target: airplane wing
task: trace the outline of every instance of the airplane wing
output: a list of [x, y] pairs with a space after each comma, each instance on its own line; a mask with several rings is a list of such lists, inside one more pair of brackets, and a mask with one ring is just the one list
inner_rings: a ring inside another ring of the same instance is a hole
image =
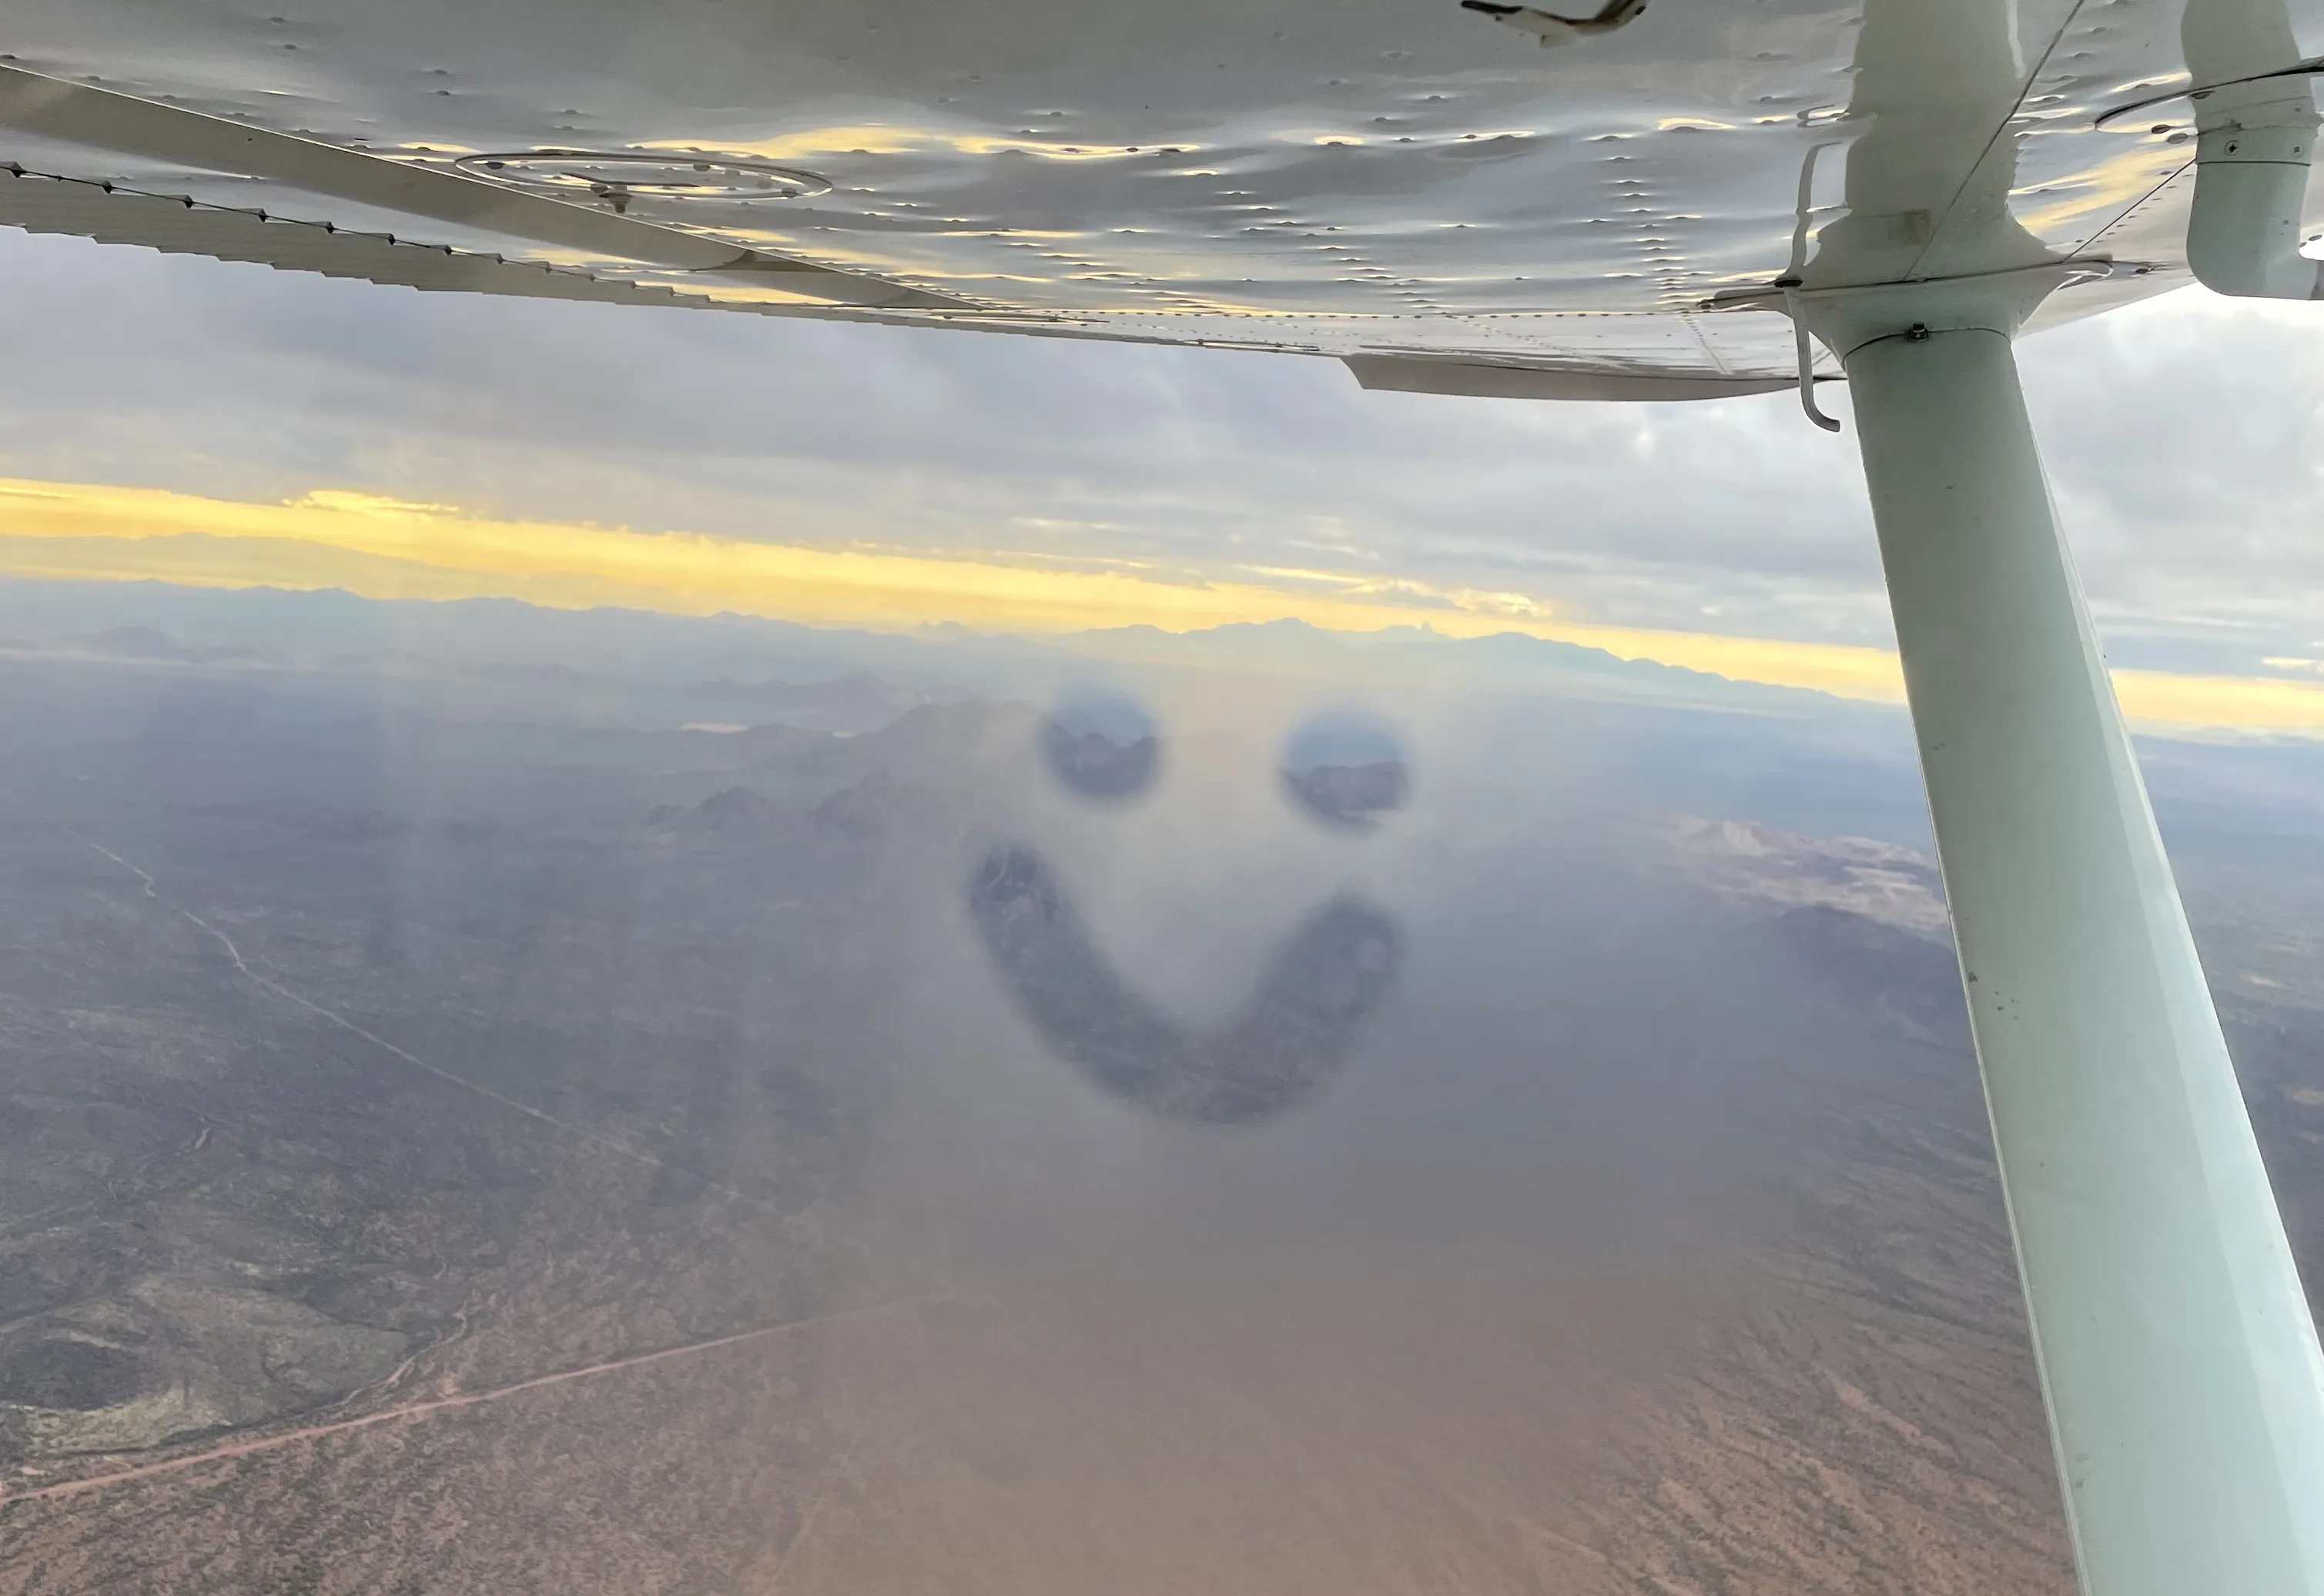
[[[1056, 0], [728, 7], [701, 0], [669, 15], [596, 0], [549, 8], [506, 0], [464, 13], [319, 0], [276, 19], [148, 0], [36, 0], [15, 10], [0, 71], [0, 223], [416, 287], [619, 300], [1342, 356], [1368, 385], [1451, 392], [1661, 400], [1761, 392], [1793, 380], [1797, 351], [1782, 318], [1716, 303], [1775, 280], [1838, 208], [1836, 144], [1865, 131], [1849, 115], [1855, 11], [1796, 0], [1736, 12], [1691, 0], [1606, 6], [1586, 17], [1452, 0], [1346, 0], [1321, 10], [1212, 1], [1095, 15]], [[2123, 0], [2099, 23], [2064, 0], [2020, 6], [2017, 69], [1978, 107], [1969, 155], [2006, 147], [2042, 251], [2090, 265], [2043, 313], [2060, 320], [2183, 282], [2184, 115], [2095, 127], [2102, 114], [2168, 75], [2169, 6]], [[1941, 231], [1935, 214], [1894, 219], [1903, 239]]]

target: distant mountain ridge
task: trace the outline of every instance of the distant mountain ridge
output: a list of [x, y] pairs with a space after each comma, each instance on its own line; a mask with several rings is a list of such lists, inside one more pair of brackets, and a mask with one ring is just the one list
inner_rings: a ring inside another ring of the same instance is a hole
[[[547, 669], [732, 696], [738, 711], [715, 717], [750, 723], [753, 700], [784, 723], [832, 730], [861, 729], [875, 706], [883, 712], [964, 692], [1037, 700], [1088, 674], [1093, 662], [1133, 669], [1229, 669], [1350, 683], [1466, 690], [1545, 690], [1727, 708], [1812, 710], [1841, 703], [1813, 690], [1767, 687], [1514, 632], [1458, 639], [1420, 623], [1367, 632], [1334, 632], [1293, 618], [1176, 633], [1146, 624], [1034, 636], [978, 632], [953, 623], [895, 633], [816, 626], [733, 613], [692, 616], [621, 609], [552, 610], [509, 599], [372, 600], [336, 590], [205, 589], [163, 584], [0, 580], [0, 632], [38, 650], [98, 631], [153, 633], [186, 658], [201, 650], [236, 650], [273, 663], [350, 669]], [[784, 689], [823, 682], [826, 700], [803, 709], [783, 702]], [[842, 711], [832, 681], [862, 677], [853, 707]]]

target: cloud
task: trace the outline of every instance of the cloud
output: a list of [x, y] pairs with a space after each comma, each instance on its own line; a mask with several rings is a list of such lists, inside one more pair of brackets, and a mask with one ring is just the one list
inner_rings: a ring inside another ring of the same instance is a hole
[[[696, 532], [492, 519], [447, 506], [340, 489], [316, 490], [287, 503], [253, 503], [149, 488], [0, 479], [0, 575], [65, 579], [159, 579], [195, 586], [338, 588], [375, 598], [512, 597], [552, 607], [622, 606], [686, 613], [741, 613], [826, 625], [898, 628], [946, 622], [1026, 633], [1145, 624], [1177, 632], [1290, 617], [1351, 632], [1423, 623], [1453, 638], [1515, 632], [1749, 681], [1893, 703], [1901, 697], [1901, 673], [1892, 652], [1855, 645], [1565, 622], [1522, 595], [1438, 591], [1416, 581], [1313, 569], [1275, 573], [1277, 583], [1176, 581], [1132, 569], [1074, 569], [1032, 560], [784, 544]], [[2127, 714], [2152, 725], [2324, 732], [2324, 682], [2122, 670], [2116, 678]]]
[[[244, 503], [288, 503], [320, 487], [460, 507], [484, 521], [673, 529], [796, 549], [862, 549], [1017, 568], [1124, 574], [1181, 589], [1299, 588], [1290, 572], [1322, 572], [1328, 591], [1368, 581], [1365, 603], [1476, 604], [1618, 632], [1720, 634], [1869, 660], [1892, 641], [1852, 440], [1809, 429], [1784, 396], [1686, 406], [1529, 404], [1360, 392], [1332, 361], [415, 294], [0, 232], [10, 381], [0, 388], [0, 472], [21, 478], [153, 487]], [[2312, 535], [2324, 436], [2324, 318], [2186, 294], [2029, 340], [2020, 355], [2059, 494], [2115, 664], [2172, 675], [2244, 678], [2324, 645], [2324, 541]]]
[[132, 483], [249, 498], [290, 497], [318, 483], [461, 503], [497, 515], [691, 527], [741, 537], [870, 541], [932, 549], [1016, 546], [1053, 558], [1132, 558], [1194, 577], [1237, 565], [1364, 567], [1448, 587], [1534, 593], [1555, 586], [1563, 604], [1608, 623], [1684, 628], [1711, 603], [1816, 610], [1812, 621], [1772, 630], [1824, 641], [1882, 641], [1876, 573], [1851, 458], [1776, 403], [1675, 410], [1520, 405], [1361, 392], [1336, 362], [1138, 347], [418, 295], [52, 240], [0, 236], [19, 290], [0, 309], [22, 381], [0, 392], [0, 469], [12, 475]]
[[1186, 581], [1130, 569], [1078, 569], [1028, 558], [794, 545], [697, 532], [499, 519], [342, 489], [313, 491], [288, 503], [250, 503], [148, 488], [0, 479], [0, 575], [66, 579], [154, 578], [191, 585], [339, 588], [377, 598], [512, 597], [555, 607], [622, 606], [696, 613], [743, 613], [825, 625], [899, 628], [951, 621], [989, 630], [1055, 632], [1144, 623], [1176, 632], [1290, 617], [1343, 632], [1424, 623], [1455, 638], [1517, 632], [1734, 677], [1893, 701], [1901, 690], [1893, 656], [1861, 647], [1569, 623], [1520, 595], [1440, 591], [1411, 579], [1383, 580], [1364, 572], [1296, 571], [1289, 582]]

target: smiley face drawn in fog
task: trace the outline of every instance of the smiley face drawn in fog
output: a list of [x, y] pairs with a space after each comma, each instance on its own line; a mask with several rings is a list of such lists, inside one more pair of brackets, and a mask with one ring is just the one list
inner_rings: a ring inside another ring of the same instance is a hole
[[[1241, 1010], [1223, 1026], [1205, 1033], [1176, 1024], [1123, 979], [1099, 951], [1058, 873], [1036, 849], [1016, 843], [994, 847], [970, 878], [966, 901], [976, 931], [1016, 1000], [1052, 1048], [1104, 1090], [1164, 1117], [1214, 1125], [1266, 1120], [1311, 1097], [1343, 1066], [1366, 1020], [1382, 1003], [1404, 959], [1402, 933], [1384, 910], [1349, 892], [1319, 904], [1280, 943]], [[1377, 813], [1402, 806], [1407, 785], [1406, 766], [1392, 736], [1366, 717], [1345, 715], [1312, 720], [1287, 745], [1282, 773], [1284, 791], [1325, 826], [1351, 833], [1377, 829]], [[1149, 789], [1161, 763], [1162, 742], [1150, 716], [1133, 699], [1087, 694], [1064, 706], [1043, 728], [1043, 755], [1066, 789], [1099, 804], [1125, 804]]]

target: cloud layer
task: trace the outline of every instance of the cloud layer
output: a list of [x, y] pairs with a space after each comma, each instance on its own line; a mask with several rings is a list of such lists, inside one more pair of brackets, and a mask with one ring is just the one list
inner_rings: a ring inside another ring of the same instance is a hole
[[[0, 471], [14, 478], [156, 487], [225, 500], [282, 503], [323, 489], [447, 505], [497, 521], [696, 531], [722, 538], [1239, 587], [1502, 614], [1526, 624], [1717, 633], [1861, 650], [1890, 641], [1852, 443], [1808, 429], [1786, 397], [1653, 407], [1514, 403], [1363, 392], [1332, 362], [408, 293], [0, 231], [8, 371], [0, 391]], [[2324, 543], [2314, 533], [2324, 428], [2324, 314], [2231, 305], [2192, 292], [2029, 341], [2022, 359], [2063, 507], [2116, 664], [2196, 674], [2319, 678], [2303, 662], [2324, 654]]]

